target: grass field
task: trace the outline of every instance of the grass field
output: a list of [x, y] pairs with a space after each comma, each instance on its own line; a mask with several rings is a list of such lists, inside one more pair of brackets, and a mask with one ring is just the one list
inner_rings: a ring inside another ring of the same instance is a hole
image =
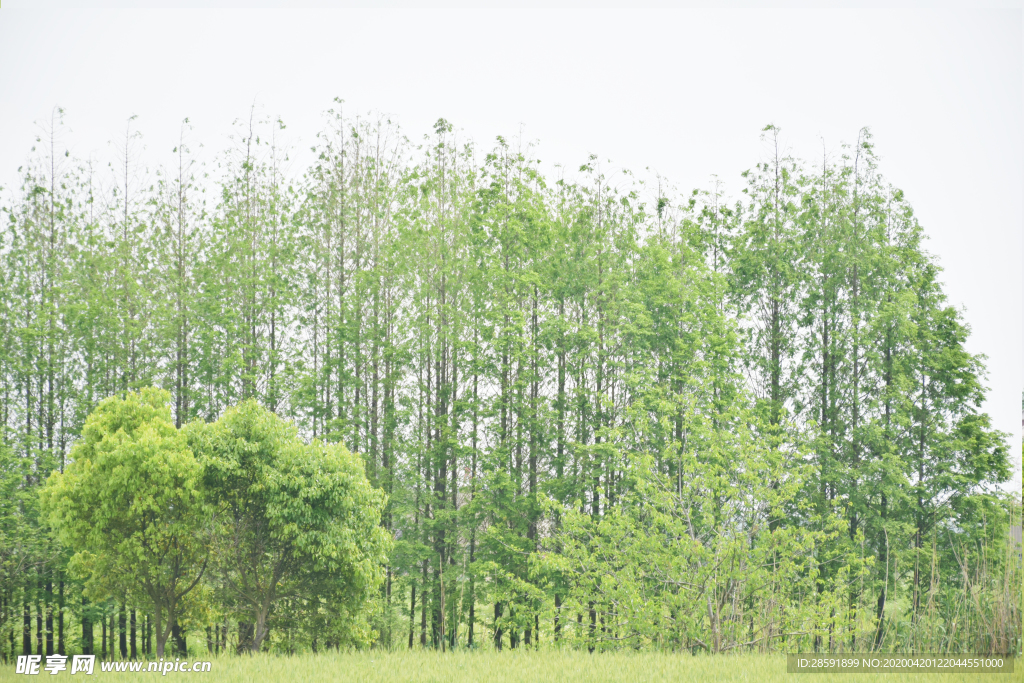
[[[347, 681], [373, 683], [432, 683], [550, 681], [609, 683], [639, 683], [661, 681], [726, 681], [764, 683], [787, 680], [793, 683], [820, 683], [826, 681], [844, 681], [848, 683], [879, 683], [883, 682], [944, 683], [975, 681], [1023, 680], [1019, 669], [1012, 674], [926, 674], [787, 674], [785, 657], [781, 655], [738, 655], [714, 657], [664, 654], [590, 654], [572, 651], [522, 652], [463, 652], [455, 653], [370, 651], [366, 652], [287, 656], [222, 657], [214, 659], [210, 673], [169, 673], [165, 676], [152, 673], [101, 673], [98, 662], [92, 678], [77, 674], [72, 679], [66, 670], [55, 677], [41, 670], [42, 680], [91, 680], [95, 677], [125, 682], [152, 681], [157, 677], [169, 681], [202, 679], [227, 683], [247, 683]], [[13, 665], [4, 665], [0, 673], [0, 681], [26, 680], [25, 676], [15, 675]]]

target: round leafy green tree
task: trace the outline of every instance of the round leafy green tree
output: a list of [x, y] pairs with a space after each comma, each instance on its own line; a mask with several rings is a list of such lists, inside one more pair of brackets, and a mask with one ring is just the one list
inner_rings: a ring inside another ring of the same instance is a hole
[[391, 540], [378, 523], [387, 498], [367, 481], [361, 459], [339, 444], [300, 441], [295, 427], [251, 399], [227, 410], [216, 424], [193, 423], [184, 429], [204, 465], [206, 490], [217, 506], [216, 570], [224, 597], [239, 619], [239, 648], [257, 652], [268, 635], [277, 607], [287, 601], [292, 613], [301, 605], [314, 623], [326, 622], [354, 641], [369, 638], [361, 610], [380, 585]]
[[167, 403], [171, 395], [163, 390], [149, 388], [120, 397], [104, 399], [86, 421], [82, 436], [71, 452], [71, 464], [62, 472], [52, 473], [41, 493], [44, 514], [60, 540], [74, 552], [71, 562], [73, 570], [87, 580], [88, 589], [95, 595], [109, 595], [118, 591], [146, 597], [153, 607], [158, 657], [162, 655], [183, 598], [200, 583], [209, 561], [212, 516], [202, 491], [202, 469], [183, 436], [174, 426]]

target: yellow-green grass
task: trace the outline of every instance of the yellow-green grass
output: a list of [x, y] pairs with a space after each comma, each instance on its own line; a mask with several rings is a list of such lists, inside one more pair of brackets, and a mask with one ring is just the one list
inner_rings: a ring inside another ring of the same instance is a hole
[[[574, 651], [493, 651], [441, 653], [431, 651], [359, 652], [288, 656], [267, 655], [214, 657], [210, 673], [102, 673], [97, 662], [93, 676], [77, 674], [72, 679], [66, 670], [55, 677], [41, 670], [39, 680], [77, 680], [85, 682], [100, 679], [130, 683], [136, 681], [189, 681], [204, 680], [228, 683], [321, 682], [332, 681], [378, 683], [432, 683], [548, 681], [558, 682], [635, 683], [662, 681], [704, 682], [711, 681], [766, 683], [788, 681], [792, 683], [821, 683], [828, 681], [851, 683], [944, 683], [986, 681], [1022, 681], [1022, 671], [1016, 670], [1014, 674], [864, 673], [830, 674], [788, 674], [785, 655], [761, 655], [691, 656], [687, 654], [642, 653], [596, 654]], [[29, 680], [24, 676], [15, 675], [15, 665], [7, 664], [0, 671], [0, 681]]]

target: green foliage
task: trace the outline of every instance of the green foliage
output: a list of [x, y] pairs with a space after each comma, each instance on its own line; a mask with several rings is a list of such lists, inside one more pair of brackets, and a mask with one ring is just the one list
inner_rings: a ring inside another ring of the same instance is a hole
[[390, 541], [379, 523], [385, 495], [367, 483], [361, 463], [342, 446], [315, 441], [308, 445], [299, 440], [295, 428], [251, 399], [227, 410], [215, 424], [191, 423], [185, 431], [204, 468], [204, 488], [217, 507], [216, 568], [229, 604], [241, 620], [252, 627], [251, 640], [239, 646], [258, 651], [281, 601], [328, 602], [340, 622], [327, 625], [353, 635], [357, 632], [348, 622], [358, 617], [358, 607], [379, 587]]
[[[36, 499], [32, 490], [24, 486], [27, 474], [24, 460], [15, 456], [4, 440], [0, 440], [0, 580], [7, 586], [14, 586], [32, 564], [37, 553], [38, 536], [35, 532], [37, 511]], [[0, 617], [0, 627], [7, 627], [14, 620], [13, 610], [5, 610]]]
[[[1010, 472], [1005, 440], [984, 413], [984, 359], [966, 352], [969, 327], [941, 290], [939, 264], [922, 249], [923, 232], [905, 196], [882, 178], [867, 129], [837, 155], [807, 165], [789, 155], [778, 127], [763, 130], [770, 154], [744, 175], [738, 201], [720, 183], [678, 198], [668, 184], [610, 170], [597, 156], [546, 179], [530, 145], [500, 136], [489, 149], [467, 144], [444, 118], [415, 145], [386, 116], [350, 117], [338, 100], [303, 177], [290, 175], [282, 123], [249, 114], [211, 174], [191, 154], [186, 120], [169, 170], [139, 173], [131, 120], [109, 179], [65, 153], [58, 110], [26, 170], [0, 231], [0, 412], [8, 452], [0, 452], [0, 642], [31, 649], [118, 651], [122, 619], [136, 609], [144, 631], [160, 609], [180, 655], [204, 636], [211, 649], [319, 650], [347, 645], [520, 648], [561, 641], [585, 648], [746, 649], [1014, 649], [1020, 622], [1019, 566], [1006, 539], [1018, 507], [996, 488]], [[179, 597], [161, 606], [139, 583], [172, 556], [180, 558]], [[150, 541], [179, 546], [163, 560], [149, 559]], [[56, 470], [44, 496], [48, 518], [40, 518], [38, 488]], [[87, 495], [121, 503], [86, 511]]]
[[155, 609], [158, 657], [177, 614], [179, 603], [201, 580], [209, 558], [210, 512], [201, 486], [202, 468], [171, 421], [168, 392], [145, 388], [139, 393], [105, 399], [87, 419], [81, 440], [74, 447], [67, 470], [52, 473], [41, 493], [44, 513], [58, 540], [74, 552], [70, 564], [71, 572], [87, 578], [87, 594], [94, 599], [130, 593], [148, 601]]

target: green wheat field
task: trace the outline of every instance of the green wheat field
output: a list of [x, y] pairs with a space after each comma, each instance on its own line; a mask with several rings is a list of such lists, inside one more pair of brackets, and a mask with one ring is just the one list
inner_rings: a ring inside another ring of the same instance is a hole
[[[550, 681], [609, 683], [616, 682], [637, 683], [661, 681], [729, 681], [759, 683], [788, 680], [794, 683], [820, 683], [826, 681], [847, 681], [851, 683], [901, 682], [934, 683], [977, 681], [1022, 680], [1019, 669], [1012, 674], [863, 673], [859, 674], [788, 674], [784, 655], [697, 656], [657, 653], [611, 653], [591, 654], [576, 651], [516, 652], [460, 652], [456, 653], [363, 651], [359, 652], [292, 656], [257, 655], [214, 659], [210, 673], [167, 673], [165, 680], [206, 680], [220, 683], [346, 681], [373, 683], [432, 683]], [[126, 682], [154, 680], [154, 673], [100, 673], [98, 665], [93, 676]], [[25, 680], [24, 676], [15, 674], [13, 664], [0, 671], [0, 681]], [[41, 671], [46, 680], [62, 680], [70, 677], [66, 671], [56, 676]]]

